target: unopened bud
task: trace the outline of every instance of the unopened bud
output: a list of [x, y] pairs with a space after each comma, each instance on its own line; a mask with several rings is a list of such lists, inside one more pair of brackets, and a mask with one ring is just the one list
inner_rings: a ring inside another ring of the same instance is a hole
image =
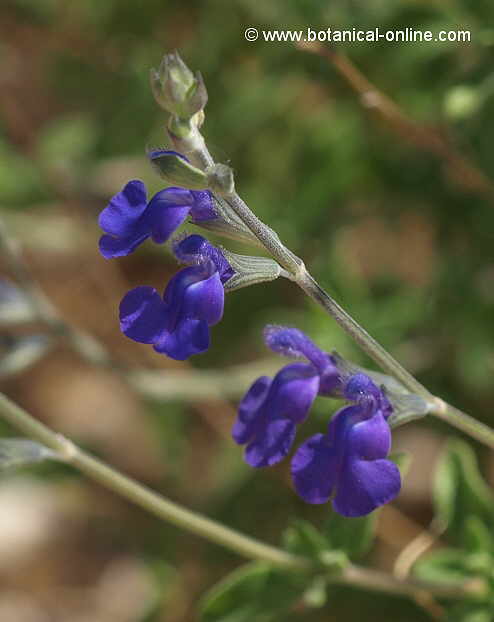
[[151, 68], [150, 77], [151, 89], [158, 104], [173, 115], [183, 119], [188, 119], [192, 117], [206, 106], [208, 95], [202, 76], [198, 73], [194, 76], [176, 51], [170, 54], [165, 55], [158, 70]]
[[193, 190], [202, 190], [208, 188], [208, 179], [205, 173], [192, 165], [181, 156], [172, 151], [152, 151], [149, 155], [152, 164], [159, 173], [170, 185], [177, 186]]

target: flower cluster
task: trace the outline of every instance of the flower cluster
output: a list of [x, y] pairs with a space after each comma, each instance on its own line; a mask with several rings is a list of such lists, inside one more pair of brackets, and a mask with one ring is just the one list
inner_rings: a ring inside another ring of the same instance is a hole
[[352, 403], [338, 411], [331, 419], [326, 434], [317, 434], [304, 442], [292, 456], [291, 473], [296, 491], [308, 503], [324, 503], [331, 499], [335, 510], [345, 516], [353, 517], [365, 515], [394, 498], [399, 492], [401, 483], [399, 470], [394, 463], [386, 459], [391, 445], [391, 433], [387, 420], [393, 409], [384, 392], [364, 373], [347, 374], [340, 372], [335, 359], [321, 350], [296, 328], [268, 327], [265, 334], [266, 343], [274, 351], [289, 356], [304, 357], [308, 362], [296, 362], [283, 367], [273, 379], [262, 377], [255, 381], [242, 400], [232, 434], [237, 443], [246, 445], [245, 456], [247, 463], [254, 467], [270, 466], [282, 460], [289, 452], [295, 438], [296, 429], [306, 418], [316, 395], [341, 397]]
[[[210, 340], [209, 328], [221, 320], [224, 306], [224, 284], [233, 276], [234, 272], [222, 252], [200, 235], [191, 235], [174, 244], [173, 250], [177, 259], [188, 266], [177, 273], [169, 282], [162, 297], [153, 287], [143, 286], [131, 290], [123, 298], [120, 305], [120, 328], [126, 336], [138, 342], [153, 345], [155, 351], [177, 360], [183, 360], [208, 349]], [[138, 180], [132, 180], [110, 202], [100, 215], [99, 224], [105, 233], [99, 241], [100, 251], [105, 258], [110, 258], [128, 255], [150, 236], [154, 242], [163, 243], [167, 241], [189, 215], [195, 224], [217, 218], [211, 193], [206, 190], [196, 191], [172, 186], [160, 191], [147, 201], [145, 184]], [[174, 152], [159, 152], [170, 153], [184, 157]]]

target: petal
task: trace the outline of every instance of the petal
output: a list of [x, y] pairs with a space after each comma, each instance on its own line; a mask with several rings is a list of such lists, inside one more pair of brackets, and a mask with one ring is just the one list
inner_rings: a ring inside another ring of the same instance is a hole
[[214, 265], [215, 269], [219, 272], [222, 283], [224, 283], [234, 274], [233, 270], [221, 250], [213, 245], [207, 239], [197, 234], [188, 236], [173, 246], [174, 253], [178, 260], [187, 263], [201, 263], [208, 258]]
[[328, 443], [327, 437], [321, 433], [311, 437], [298, 448], [291, 461], [291, 473], [296, 491], [307, 503], [318, 504], [327, 502], [334, 488], [337, 475], [337, 458], [333, 449]]
[[99, 226], [107, 233], [115, 236], [126, 237], [132, 233], [136, 223], [145, 210], [147, 205], [146, 196], [146, 189], [144, 183], [139, 180], [132, 180], [126, 184], [122, 191], [113, 196], [109, 204], [101, 213], [99, 217]]
[[159, 244], [166, 242], [175, 231], [180, 227], [187, 217], [189, 212], [189, 207], [167, 207], [155, 211], [152, 221], [149, 222], [153, 241]]
[[266, 376], [262, 376], [253, 383], [239, 404], [238, 415], [232, 429], [232, 438], [239, 444], [243, 444], [247, 442], [251, 439], [254, 433], [256, 426], [263, 417], [263, 412], [261, 409], [269, 390], [272, 380]]
[[194, 203], [191, 210], [191, 215], [194, 222], [199, 223], [203, 221], [211, 220], [217, 218], [212, 195], [210, 191], [205, 190], [203, 191], [191, 191], [194, 199]]
[[368, 419], [355, 424], [351, 428], [348, 432], [346, 444], [346, 449], [347, 455], [366, 460], [375, 460], [380, 458], [384, 458], [388, 455], [391, 445], [391, 431], [381, 411], [378, 411], [375, 415]]
[[187, 162], [189, 162], [188, 158], [184, 155], [178, 152], [171, 150], [156, 149], [148, 151], [148, 155], [149, 159], [152, 160], [160, 157], [164, 155], [174, 155], [179, 157]]
[[278, 419], [268, 423], [261, 433], [257, 434], [256, 439], [247, 446], [245, 452], [245, 460], [251, 466], [257, 468], [271, 466], [282, 460], [289, 452], [295, 438], [296, 428], [295, 424], [291, 421], [286, 419]]
[[120, 304], [120, 326], [123, 333], [128, 337], [140, 343], [153, 343], [158, 339], [165, 328], [166, 324], [166, 307], [158, 293], [154, 288], [150, 287], [142, 286], [129, 291], [124, 297]]
[[294, 357], [299, 357], [303, 356], [316, 367], [322, 378], [321, 394], [329, 394], [340, 386], [340, 375], [333, 358], [329, 355], [318, 348], [303, 332], [298, 329], [280, 326], [268, 325], [265, 329], [264, 334], [265, 342], [272, 350], [285, 356]]
[[[172, 278], [167, 285], [163, 297], [165, 303], [168, 311], [168, 321], [167, 325], [169, 332], [173, 332], [177, 323], [185, 318], [183, 310], [183, 304], [187, 288], [196, 283], [204, 281], [207, 277], [214, 273], [214, 267], [208, 264], [208, 266], [192, 266], [179, 271]], [[210, 272], [206, 273], [206, 268], [210, 268]]]
[[143, 219], [151, 232], [153, 240], [158, 243], [164, 243], [184, 221], [187, 217], [193, 202], [191, 191], [180, 188], [168, 188], [155, 194], [149, 203]]
[[144, 233], [124, 238], [116, 238], [109, 235], [102, 235], [99, 241], [99, 249], [102, 255], [107, 259], [123, 256], [126, 256], [133, 252], [140, 244], [146, 240], [149, 235], [148, 233]]
[[183, 316], [196, 319], [204, 320], [210, 326], [219, 322], [223, 316], [224, 302], [224, 289], [218, 272], [214, 272], [210, 277], [187, 285], [183, 291], [183, 298], [181, 312]]
[[266, 404], [266, 408], [270, 416], [275, 417], [287, 418], [296, 423], [302, 422], [306, 417], [319, 389], [319, 378], [314, 366], [302, 363], [293, 363], [282, 368], [274, 377]]
[[366, 515], [378, 507], [392, 500], [398, 495], [401, 485], [400, 474], [396, 465], [388, 460], [364, 461], [366, 460], [350, 460], [345, 464], [337, 484], [337, 492], [333, 502], [334, 510], [346, 517], [356, 517]]
[[205, 250], [210, 243], [202, 236], [197, 234], [193, 234], [182, 239], [173, 245], [173, 251], [178, 260], [185, 263], [197, 263], [197, 258], [205, 254]]
[[209, 328], [206, 322], [201, 320], [186, 318], [179, 323], [173, 332], [163, 332], [161, 338], [155, 344], [154, 349], [159, 353], [164, 354], [176, 360], [185, 360], [193, 355], [201, 353], [207, 350], [209, 346]]

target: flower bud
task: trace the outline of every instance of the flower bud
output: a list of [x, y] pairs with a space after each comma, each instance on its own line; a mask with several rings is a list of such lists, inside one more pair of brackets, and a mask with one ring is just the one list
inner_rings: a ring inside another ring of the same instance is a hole
[[185, 188], [192, 190], [202, 190], [208, 188], [208, 178], [204, 172], [190, 164], [186, 159], [175, 152], [171, 151], [158, 150], [150, 153], [149, 156], [151, 162], [159, 173], [170, 185]]
[[189, 119], [204, 108], [207, 102], [208, 96], [202, 77], [198, 72], [195, 76], [185, 64], [177, 52], [165, 55], [158, 70], [151, 69], [150, 76], [151, 88], [158, 104], [173, 115], [183, 119]]

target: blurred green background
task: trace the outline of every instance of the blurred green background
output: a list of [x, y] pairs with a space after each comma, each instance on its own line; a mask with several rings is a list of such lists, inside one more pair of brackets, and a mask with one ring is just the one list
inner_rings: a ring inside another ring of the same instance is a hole
[[[274, 369], [260, 339], [264, 323], [288, 323], [302, 328], [322, 346], [364, 365], [370, 364], [339, 328], [287, 281], [253, 287], [228, 296], [224, 321], [214, 329], [211, 351], [185, 364], [176, 364], [123, 337], [118, 330], [117, 303], [130, 286], [149, 284], [161, 289], [177, 267], [165, 249], [147, 244], [131, 257], [109, 262], [99, 256], [97, 214], [129, 178], [143, 178], [152, 191], [162, 187], [145, 159], [146, 146], [164, 144], [164, 118], [148, 87], [148, 69], [159, 64], [163, 53], [177, 48], [190, 67], [202, 71], [209, 93], [204, 133], [214, 157], [235, 167], [238, 191], [264, 221], [273, 227], [344, 307], [434, 392], [493, 426], [494, 182], [494, 123], [494, 7], [488, 0], [361, 2], [218, 0], [182, 2], [173, 0], [3, 0], [0, 7], [0, 206], [6, 222], [21, 241], [32, 272], [67, 321], [98, 337], [122, 363], [172, 374], [183, 369], [182, 390], [158, 400], [139, 398], [113, 373], [92, 368], [61, 342], [25, 372], [4, 378], [2, 388], [34, 414], [130, 474], [188, 506], [274, 544], [295, 515], [320, 524], [331, 508], [306, 506], [291, 492], [287, 463], [263, 472], [250, 471], [228, 435], [237, 404], [226, 379], [207, 397], [187, 397], [191, 370], [228, 370], [231, 366], [260, 361], [261, 373]], [[161, 523], [66, 469], [45, 466], [18, 474], [2, 474], [0, 481], [0, 620], [20, 622], [185, 622], [194, 618], [201, 594], [240, 562], [235, 555]], [[245, 42], [244, 29], [248, 28], [365, 28], [470, 29], [472, 43], [342, 44], [339, 48], [378, 89], [390, 96], [423, 129], [422, 142], [379, 117], [326, 59], [297, 50], [291, 43]], [[448, 429], [434, 421], [402, 428], [395, 436], [395, 447], [411, 451], [413, 460], [407, 483], [397, 503], [381, 512], [377, 542], [368, 562], [389, 571], [398, 553], [431, 519], [430, 483], [433, 466]], [[336, 589], [326, 609], [312, 611], [302, 605], [284, 620], [383, 620], [428, 620], [430, 615], [408, 601], [358, 593]], [[323, 429], [333, 406], [320, 400], [304, 434]], [[491, 457], [479, 452], [487, 478], [494, 467]], [[458, 152], [469, 162], [458, 167]], [[245, 389], [256, 374], [245, 377]]]

